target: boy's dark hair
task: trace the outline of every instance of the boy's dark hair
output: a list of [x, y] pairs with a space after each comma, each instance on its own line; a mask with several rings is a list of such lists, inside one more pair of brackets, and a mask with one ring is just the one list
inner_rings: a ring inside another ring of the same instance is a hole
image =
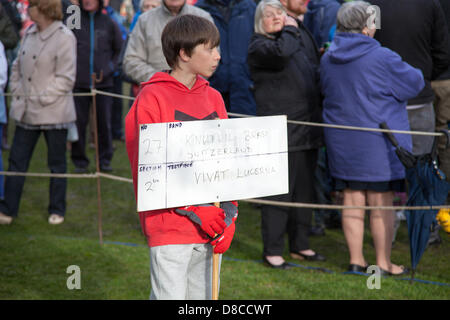
[[189, 15], [182, 15], [175, 18], [168, 23], [163, 30], [161, 38], [162, 44], [162, 50], [168, 64], [172, 69], [177, 66], [179, 53], [182, 48], [188, 56], [191, 56], [193, 49], [200, 44], [207, 44], [212, 48], [219, 46], [220, 42], [220, 35], [218, 30], [214, 24], [208, 20], [199, 16]]

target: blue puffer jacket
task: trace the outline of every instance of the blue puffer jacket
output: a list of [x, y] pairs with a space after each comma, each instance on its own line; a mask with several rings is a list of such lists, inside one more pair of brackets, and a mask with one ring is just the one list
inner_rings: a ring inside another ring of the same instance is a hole
[[254, 16], [256, 6], [253, 0], [199, 0], [195, 5], [210, 13], [220, 33], [221, 40], [220, 45], [221, 60], [218, 68], [213, 76], [209, 80], [212, 87], [223, 93], [228, 92], [230, 96], [229, 111], [231, 112], [252, 115], [256, 115], [256, 105], [252, 90], [253, 84], [251, 80], [247, 62], [247, 55], [250, 39], [253, 34]]
[[[324, 98], [323, 107], [323, 119], [324, 123], [363, 127], [378, 128], [380, 123], [385, 122], [391, 129], [402, 130], [409, 130], [409, 125], [406, 107], [407, 100], [417, 95], [424, 86], [424, 79], [421, 71], [402, 61], [399, 55], [388, 49], [381, 46], [379, 42], [365, 35], [338, 32], [335, 37], [329, 49], [321, 59], [321, 81]], [[333, 177], [346, 180], [375, 182], [395, 180], [404, 178], [405, 171], [397, 156], [391, 143], [379, 132], [370, 132], [325, 128], [325, 139], [329, 160], [330, 173]], [[410, 151], [412, 146], [411, 136], [406, 134], [394, 134], [401, 146]]]

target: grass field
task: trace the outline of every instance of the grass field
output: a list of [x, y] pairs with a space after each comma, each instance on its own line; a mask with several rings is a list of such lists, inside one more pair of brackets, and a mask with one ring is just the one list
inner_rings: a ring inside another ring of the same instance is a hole
[[[49, 178], [27, 178], [18, 217], [10, 226], [0, 226], [0, 299], [148, 299], [150, 289], [149, 278], [149, 254], [141, 232], [131, 184], [101, 178], [104, 244], [99, 246], [97, 216], [97, 188], [95, 179], [70, 179], [68, 184], [66, 221], [62, 225], [52, 226], [47, 223], [48, 188]], [[222, 266], [220, 299], [450, 299], [450, 238], [441, 231], [443, 241], [441, 245], [428, 248], [422, 258], [415, 278], [428, 281], [411, 283], [405, 280], [386, 277], [381, 279], [381, 289], [368, 290], [366, 282], [368, 277], [344, 274], [348, 263], [348, 254], [342, 231], [338, 229], [326, 230], [326, 236], [311, 238], [312, 248], [327, 256], [327, 262], [299, 262], [287, 258], [290, 262], [298, 263], [298, 267], [285, 271], [269, 269], [261, 263], [262, 245], [260, 227], [260, 213], [251, 205], [241, 201], [235, 238], [229, 251], [225, 254]], [[406, 225], [403, 221], [392, 256], [395, 263], [409, 265], [409, 248]], [[123, 142], [115, 142], [116, 148], [112, 164], [115, 175], [130, 178], [130, 172]], [[29, 172], [48, 172], [45, 141], [41, 136], [32, 161]], [[66, 285], [69, 275], [66, 271], [70, 265], [79, 265], [81, 272], [81, 290], [69, 290]], [[365, 238], [366, 259], [371, 263], [375, 263], [370, 234], [367, 227]], [[74, 171], [68, 153], [69, 172]], [[6, 169], [8, 153], [3, 154]], [[94, 172], [95, 164], [91, 163], [90, 169]], [[10, 125], [10, 142], [13, 133]], [[88, 150], [93, 160], [93, 150]], [[313, 268], [324, 268], [324, 272]]]

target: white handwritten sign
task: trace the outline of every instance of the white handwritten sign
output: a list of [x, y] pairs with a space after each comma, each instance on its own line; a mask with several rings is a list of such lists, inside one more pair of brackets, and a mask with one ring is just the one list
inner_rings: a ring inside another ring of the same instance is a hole
[[214, 120], [145, 124], [140, 126], [137, 211], [143, 211], [182, 206], [259, 197], [287, 193], [288, 189], [287, 125], [285, 116], [272, 116], [236, 119]]

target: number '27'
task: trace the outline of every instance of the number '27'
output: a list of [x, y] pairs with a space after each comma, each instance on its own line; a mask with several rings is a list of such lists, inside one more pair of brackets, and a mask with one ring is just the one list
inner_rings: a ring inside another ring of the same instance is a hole
[[156, 140], [146, 139], [142, 141], [145, 147], [145, 154], [159, 153], [160, 152], [162, 148], [161, 143], [162, 145], [161, 140]]

